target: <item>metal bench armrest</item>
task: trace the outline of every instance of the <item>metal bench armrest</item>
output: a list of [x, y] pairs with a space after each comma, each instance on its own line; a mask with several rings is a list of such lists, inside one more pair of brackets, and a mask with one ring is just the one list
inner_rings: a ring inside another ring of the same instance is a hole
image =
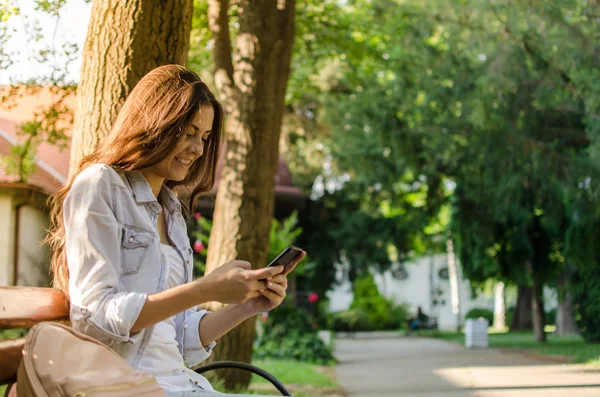
[[214, 362], [194, 369], [195, 373], [201, 374], [205, 372], [218, 369], [231, 368], [240, 369], [248, 371], [262, 377], [268, 381], [284, 396], [291, 396], [288, 390], [284, 387], [282, 383], [269, 373], [253, 365], [241, 362], [229, 361], [220, 361], [218, 362]]

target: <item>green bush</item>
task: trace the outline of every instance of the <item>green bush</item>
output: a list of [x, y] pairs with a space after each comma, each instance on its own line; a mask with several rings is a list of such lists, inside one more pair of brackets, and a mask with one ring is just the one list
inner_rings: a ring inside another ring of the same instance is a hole
[[254, 359], [261, 359], [273, 358], [278, 359], [290, 359], [318, 364], [327, 364], [334, 361], [331, 349], [319, 338], [308, 314], [304, 309], [288, 306], [277, 308], [270, 312], [267, 320], [264, 325], [264, 332], [254, 343]]
[[348, 332], [369, 331], [374, 329], [366, 312], [360, 309], [351, 309], [344, 311], [336, 312], [331, 314], [331, 326], [332, 330], [342, 332]]
[[511, 306], [506, 309], [505, 318], [505, 322], [508, 327], [510, 327], [514, 318], [515, 308], [515, 306]]
[[349, 309], [358, 309], [364, 312], [368, 317], [371, 329], [385, 329], [390, 322], [391, 311], [395, 306], [393, 302], [381, 295], [373, 278], [370, 274], [359, 278], [354, 281], [354, 297]]
[[589, 266], [588, 268], [578, 269], [573, 276], [571, 293], [572, 292], [575, 314], [575, 319], [582, 335], [585, 340], [589, 342], [600, 342], [600, 266]]
[[396, 330], [404, 328], [406, 326], [407, 320], [411, 315], [410, 311], [407, 305], [403, 304], [398, 305], [393, 305], [390, 310], [389, 314], [390, 313], [388, 321], [385, 326], [385, 329], [390, 330]]
[[556, 318], [557, 310], [558, 309], [554, 308], [552, 310], [545, 312], [545, 324], [548, 325], [555, 325], [556, 323]]
[[470, 310], [469, 310], [465, 317], [465, 319], [474, 319], [483, 318], [487, 320], [490, 327], [491, 325], [492, 327], [494, 316], [494, 314], [492, 310], [485, 308], [474, 308]]
[[330, 328], [336, 331], [356, 332], [360, 331], [383, 330], [397, 330], [403, 327], [406, 323], [407, 318], [411, 315], [406, 305], [397, 305], [391, 300], [387, 299], [381, 295], [376, 285], [372, 276], [368, 275], [356, 279], [354, 283], [354, 297], [349, 310], [333, 313], [330, 316]]

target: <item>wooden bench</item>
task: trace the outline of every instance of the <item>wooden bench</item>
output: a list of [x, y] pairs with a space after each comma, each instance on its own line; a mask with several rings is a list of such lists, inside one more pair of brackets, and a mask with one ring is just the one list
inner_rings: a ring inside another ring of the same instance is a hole
[[[0, 287], [0, 329], [14, 329], [23, 328], [28, 329], [41, 322], [69, 322], [69, 309], [67, 300], [62, 292], [49, 288], [25, 287]], [[16, 382], [17, 371], [22, 357], [22, 351], [25, 342], [25, 338], [6, 340], [0, 340], [0, 385], [8, 385], [5, 396], [16, 397], [16, 391], [12, 384]], [[196, 373], [203, 373], [212, 370], [226, 368], [235, 368], [250, 371], [268, 380], [284, 396], [291, 396], [284, 386], [270, 374], [259, 368], [246, 363], [226, 361], [212, 363], [195, 369]]]

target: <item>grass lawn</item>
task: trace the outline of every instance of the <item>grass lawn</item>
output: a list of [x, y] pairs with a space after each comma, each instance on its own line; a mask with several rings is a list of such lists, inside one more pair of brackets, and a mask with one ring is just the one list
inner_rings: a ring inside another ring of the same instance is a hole
[[[296, 397], [343, 397], [344, 393], [335, 380], [334, 370], [335, 366], [323, 366], [288, 360], [258, 360], [252, 363], [273, 375], [277, 379]], [[239, 393], [271, 395], [279, 395], [276, 389], [267, 381], [253, 374], [249, 390], [240, 391]], [[213, 379], [209, 379], [217, 391], [226, 392], [220, 383]]]
[[[569, 358], [573, 363], [587, 363], [600, 366], [600, 343], [586, 343], [580, 336], [558, 336], [549, 334], [547, 342], [543, 344], [536, 343], [533, 332], [514, 332], [494, 333], [490, 332], [489, 337], [489, 346], [495, 348], [511, 348], [524, 350], [547, 356], [560, 356]], [[412, 334], [415, 335], [433, 337], [459, 343], [464, 344], [464, 333], [460, 332], [436, 331], [417, 331]]]
[[[289, 384], [310, 385], [318, 387], [333, 387], [337, 386], [337, 382], [328, 375], [327, 367], [320, 366], [301, 362], [278, 360], [260, 360], [253, 363], [271, 374], [285, 385]], [[269, 383], [260, 377], [253, 375], [251, 383]]]

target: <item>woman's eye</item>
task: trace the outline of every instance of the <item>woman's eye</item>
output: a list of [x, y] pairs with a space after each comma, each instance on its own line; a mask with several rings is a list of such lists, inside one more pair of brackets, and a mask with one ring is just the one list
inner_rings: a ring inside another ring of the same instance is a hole
[[189, 132], [185, 135], [189, 138], [192, 138], [196, 135], [192, 132]]

